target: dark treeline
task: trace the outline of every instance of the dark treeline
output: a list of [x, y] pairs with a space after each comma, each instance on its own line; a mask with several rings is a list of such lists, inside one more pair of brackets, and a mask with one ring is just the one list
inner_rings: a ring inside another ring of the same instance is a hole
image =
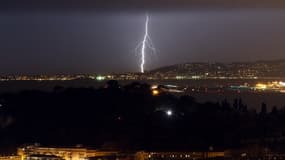
[[[0, 146], [3, 151], [13, 151], [12, 149], [22, 144], [33, 143], [40, 143], [44, 145], [59, 146], [73, 146], [80, 144], [91, 147], [117, 148], [121, 149], [170, 150], [208, 150], [209, 148], [220, 149], [238, 147], [253, 144], [282, 147], [285, 136], [285, 109], [277, 109], [275, 106], [271, 111], [267, 111], [266, 103], [261, 105], [261, 112], [247, 109], [247, 105], [243, 103], [241, 99], [236, 99], [232, 105], [225, 100], [221, 104], [209, 102], [205, 103], [199, 103], [189, 96], [176, 96], [166, 93], [162, 93], [153, 97], [149, 84], [134, 83], [124, 86], [120, 86], [117, 81], [108, 81], [106, 86], [97, 89], [91, 88], [71, 88], [55, 87], [52, 92], [34, 91], [23, 91], [16, 94], [4, 94], [0, 96]], [[170, 116], [166, 114], [166, 110], [171, 110], [173, 114]]]

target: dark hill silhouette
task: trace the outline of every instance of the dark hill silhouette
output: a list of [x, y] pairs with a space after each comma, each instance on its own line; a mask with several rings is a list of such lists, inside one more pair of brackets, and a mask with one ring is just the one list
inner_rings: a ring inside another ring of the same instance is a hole
[[[35, 91], [37, 90], [19, 92], [14, 94], [4, 94], [0, 96], [0, 102], [2, 106], [0, 109], [0, 146], [3, 152], [12, 148], [27, 143], [40, 143], [44, 145], [73, 146], [80, 144], [91, 147], [98, 147], [110, 142], [119, 148], [124, 149], [184, 150], [195, 149], [202, 149], [206, 150], [211, 146], [218, 148], [236, 147], [253, 143], [268, 145], [283, 146], [284, 142], [281, 138], [285, 127], [285, 109], [278, 110], [275, 106], [272, 111], [266, 111], [266, 104], [262, 104], [262, 113], [247, 110], [246, 104], [243, 104], [241, 99], [237, 99], [233, 105], [229, 104], [226, 99], [222, 104], [209, 102], [205, 103], [199, 103], [189, 96], [183, 96], [179, 97], [164, 93], [153, 97], [149, 84], [133, 83], [121, 87], [116, 81], [109, 81], [104, 87], [98, 88], [65, 88], [58, 86], [51, 92]], [[165, 113], [169, 110], [173, 111], [171, 117]]]
[[231, 77], [229, 76], [238, 77], [256, 76], [259, 77], [284, 77], [285, 75], [284, 69], [285, 65], [285, 60], [281, 59], [279, 60], [273, 60], [245, 62], [236, 62], [226, 63], [214, 62], [216, 63], [210, 62], [196, 62], [177, 64], [162, 67], [154, 69], [149, 72], [150, 74], [163, 73], [161, 74], [178, 75], [180, 74], [185, 75], [197, 75], [201, 76], [207, 75], [207, 77], [213, 77], [218, 76]]

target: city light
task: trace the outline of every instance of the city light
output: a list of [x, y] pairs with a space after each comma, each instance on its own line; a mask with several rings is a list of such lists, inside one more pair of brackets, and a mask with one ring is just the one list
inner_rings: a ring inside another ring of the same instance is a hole
[[105, 80], [105, 77], [103, 76], [98, 76], [97, 75], [96, 80], [100, 81]]
[[172, 116], [172, 114], [173, 114], [171, 110], [167, 110], [166, 112], [167, 116]]
[[255, 88], [258, 89], [259, 89], [263, 90], [267, 88], [267, 85], [265, 84], [259, 83], [257, 84], [256, 84]]
[[159, 95], [159, 91], [155, 89], [156, 90], [152, 90], [152, 95], [157, 96], [155, 95]]
[[158, 87], [158, 85], [153, 85], [152, 84], [151, 89], [157, 89]]
[[269, 82], [265, 84], [266, 83], [257, 83], [254, 88], [254, 89], [258, 90], [262, 90], [271, 91], [279, 92], [283, 93], [283, 92], [285, 88], [285, 83], [280, 81], [272, 81], [274, 82]]
[[280, 85], [285, 87], [285, 82], [279, 82]]

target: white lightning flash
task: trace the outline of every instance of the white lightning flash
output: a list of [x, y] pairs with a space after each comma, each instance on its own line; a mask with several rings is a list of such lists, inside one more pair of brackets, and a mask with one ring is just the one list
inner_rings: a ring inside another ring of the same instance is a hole
[[[144, 36], [142, 42], [140, 42], [136, 48], [136, 52], [140, 54], [141, 58], [140, 69], [141, 73], [144, 73], [145, 69], [144, 69], [146, 57], [147, 51], [146, 53], [147, 48], [148, 48], [150, 52], [148, 53], [153, 53], [153, 55], [156, 51], [154, 47], [150, 37], [148, 33], [148, 29], [149, 17], [150, 16], [146, 15], [145, 27], [145, 31]], [[139, 48], [141, 49], [139, 50], [141, 51], [137, 52]]]

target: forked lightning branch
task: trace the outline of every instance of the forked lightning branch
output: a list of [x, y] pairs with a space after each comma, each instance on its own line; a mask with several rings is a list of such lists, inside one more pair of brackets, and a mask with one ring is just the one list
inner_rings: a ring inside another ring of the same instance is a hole
[[145, 72], [145, 67], [147, 55], [154, 54], [156, 51], [153, 44], [148, 32], [149, 32], [148, 29], [149, 17], [146, 13], [145, 26], [145, 30], [144, 34], [143, 39], [138, 45], [136, 49], [136, 54], [137, 52], [140, 56], [140, 72], [143, 73]]

